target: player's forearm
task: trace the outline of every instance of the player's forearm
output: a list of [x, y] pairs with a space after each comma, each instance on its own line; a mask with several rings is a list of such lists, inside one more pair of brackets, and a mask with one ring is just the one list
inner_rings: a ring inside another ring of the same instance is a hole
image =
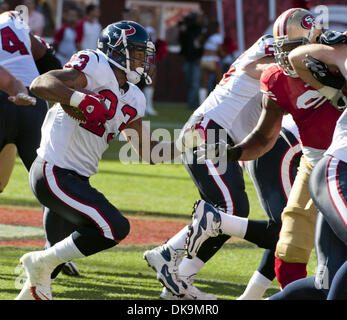
[[232, 160], [236, 160], [231, 158], [239, 152], [239, 156], [238, 160], [246, 161], [256, 159], [260, 157], [270, 150], [274, 145], [278, 136], [276, 136], [269, 138], [263, 136], [259, 133], [255, 131], [248, 136], [240, 143], [233, 147], [228, 153], [228, 159]]
[[[303, 61], [306, 59], [306, 55], [309, 54], [319, 60], [319, 59], [315, 57], [317, 56], [317, 52], [316, 51], [308, 50], [305, 45], [295, 49], [289, 54], [289, 60], [294, 70], [297, 74], [302, 80], [310, 85], [314, 88], [318, 90], [322, 88], [324, 85], [314, 78], [311, 72], [305, 65]], [[306, 46], [310, 47], [309, 45]]]
[[87, 79], [83, 72], [73, 69], [64, 69], [62, 70], [53, 70], [46, 73], [36, 78], [32, 83], [30, 87], [31, 91], [42, 99], [54, 102], [59, 102], [63, 104], [70, 105], [70, 100], [72, 95], [75, 91], [74, 88], [85, 88], [87, 84]]
[[15, 96], [19, 93], [23, 93], [28, 94], [28, 91], [21, 81], [13, 77], [9, 78], [0, 89], [4, 91], [10, 96]]
[[22, 82], [15, 77], [5, 69], [1, 67], [0, 68], [1, 73], [0, 84], [0, 90], [4, 91], [5, 92], [10, 96], [14, 96], [18, 94], [19, 93], [23, 93], [28, 94], [28, 92], [26, 88], [22, 83]]
[[49, 72], [42, 75], [34, 79], [29, 89], [37, 96], [45, 100], [53, 102], [58, 102], [69, 105], [71, 97], [74, 91], [74, 90], [65, 85], [62, 81], [58, 79], [53, 75]]

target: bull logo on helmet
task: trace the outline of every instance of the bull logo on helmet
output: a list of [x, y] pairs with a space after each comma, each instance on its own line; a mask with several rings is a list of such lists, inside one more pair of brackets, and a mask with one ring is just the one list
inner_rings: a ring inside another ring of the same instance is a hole
[[304, 16], [301, 22], [302, 27], [306, 29], [311, 29], [313, 27], [315, 20], [313, 16], [308, 14]]

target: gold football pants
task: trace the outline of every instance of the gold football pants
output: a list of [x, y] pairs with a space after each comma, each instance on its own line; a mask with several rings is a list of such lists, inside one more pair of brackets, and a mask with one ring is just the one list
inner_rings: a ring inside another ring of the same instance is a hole
[[314, 166], [306, 160], [304, 156], [302, 156], [296, 177], [289, 196], [287, 204], [282, 213], [282, 226], [279, 239], [276, 248], [276, 256], [280, 259], [286, 262], [297, 263], [307, 263], [314, 245], [314, 234], [317, 211], [310, 196], [309, 189], [309, 180], [310, 174]]

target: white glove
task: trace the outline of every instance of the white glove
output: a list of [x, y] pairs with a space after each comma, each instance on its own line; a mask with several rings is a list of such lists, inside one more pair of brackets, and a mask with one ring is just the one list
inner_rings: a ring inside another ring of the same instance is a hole
[[9, 96], [8, 99], [10, 101], [17, 105], [35, 105], [36, 103], [36, 98], [24, 93], [19, 93], [15, 96]]
[[233, 147], [222, 139], [218, 143], [214, 144], [208, 144], [204, 143], [199, 146], [197, 150], [193, 151], [195, 152], [193, 153], [197, 155], [197, 163], [204, 163], [205, 160], [211, 160], [215, 163], [216, 163], [223, 159], [227, 162], [227, 152]]
[[176, 147], [180, 152], [184, 152], [195, 147], [199, 146], [205, 142], [205, 134], [204, 130], [200, 127], [196, 125], [193, 125], [193, 126], [185, 130], [183, 134], [176, 140]]

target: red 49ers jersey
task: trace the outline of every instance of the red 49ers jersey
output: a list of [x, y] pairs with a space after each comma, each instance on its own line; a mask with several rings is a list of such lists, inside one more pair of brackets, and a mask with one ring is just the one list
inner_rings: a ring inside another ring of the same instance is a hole
[[283, 70], [277, 65], [272, 65], [264, 71], [260, 79], [261, 85], [261, 91], [276, 103], [280, 107], [292, 115], [294, 120], [297, 125], [299, 132], [302, 146], [311, 148], [324, 150], [328, 148], [331, 142], [336, 122], [341, 114], [327, 99], [311, 86], [307, 84], [300, 78], [294, 78], [283, 74]]

